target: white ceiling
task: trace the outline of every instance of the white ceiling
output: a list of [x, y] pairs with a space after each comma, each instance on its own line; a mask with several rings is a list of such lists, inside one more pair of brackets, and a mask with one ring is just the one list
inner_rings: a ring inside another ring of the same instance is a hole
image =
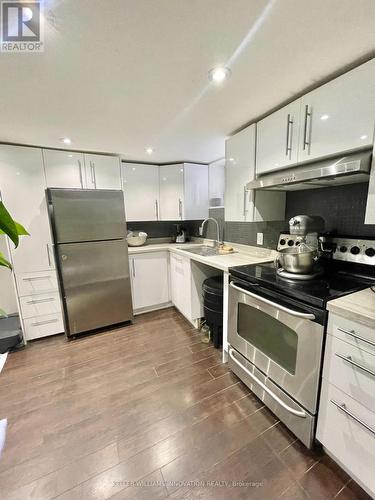
[[[72, 148], [120, 153], [128, 160], [163, 162], [180, 160], [210, 162], [224, 155], [224, 138], [246, 123], [263, 114], [307, 87], [345, 66], [375, 50], [374, 26], [375, 0], [95, 0], [46, 0], [46, 23], [45, 52], [41, 54], [0, 54], [0, 141], [60, 147], [59, 138], [67, 136], [73, 139]], [[232, 71], [232, 78], [219, 88], [208, 83], [207, 71], [218, 64], [228, 64]], [[150, 158], [144, 151], [149, 144], [156, 150]]]

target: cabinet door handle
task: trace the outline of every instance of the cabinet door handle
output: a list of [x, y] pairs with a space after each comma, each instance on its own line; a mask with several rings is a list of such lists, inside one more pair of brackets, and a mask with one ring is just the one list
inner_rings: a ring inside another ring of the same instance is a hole
[[56, 300], [55, 298], [47, 298], [43, 299], [36, 299], [25, 302], [28, 304], [36, 304], [43, 303], [52, 302]]
[[243, 199], [243, 216], [246, 216], [247, 211], [247, 193], [246, 186], [244, 186]]
[[48, 324], [56, 323], [59, 321], [56, 319], [52, 319], [50, 320], [42, 321], [33, 323], [30, 325], [35, 326], [40, 326]]
[[159, 213], [158, 202], [159, 201], [155, 200], [155, 210], [156, 218], [158, 221], [159, 217]]
[[367, 339], [357, 335], [355, 331], [353, 330], [349, 331], [338, 327], [337, 329], [343, 333], [347, 335], [349, 335], [356, 339], [364, 342], [370, 345], [375, 347], [375, 343]]
[[331, 399], [331, 403], [335, 405], [338, 409], [342, 411], [355, 421], [365, 428], [373, 434], [375, 435], [375, 430], [358, 417], [355, 415], [350, 411], [349, 411], [344, 403], [340, 404], [337, 402]]
[[96, 190], [97, 188], [96, 172], [96, 167], [94, 161], [93, 163], [93, 168], [94, 184]]
[[32, 281], [43, 280], [50, 279], [51, 276], [40, 276], [36, 277], [32, 277], [26, 278], [22, 278], [24, 282], [25, 281]]
[[47, 242], [46, 247], [48, 262], [48, 266], [51, 267], [51, 261], [49, 249], [49, 245]]
[[365, 372], [369, 374], [374, 377], [375, 377], [375, 371], [373, 371], [362, 365], [353, 360], [351, 356], [345, 356], [339, 353], [335, 353], [336, 356], [352, 365]]
[[81, 187], [83, 190], [83, 182], [82, 167], [81, 162], [82, 161], [78, 160], [79, 171], [80, 181]]
[[[308, 121], [311, 120], [311, 111], [309, 111], [309, 107], [307, 104], [305, 107], [304, 130], [303, 143], [303, 150], [307, 149], [306, 148], [306, 147], [310, 148], [310, 142], [308, 139]], [[311, 127], [311, 123], [310, 121], [310, 125]]]
[[287, 125], [286, 144], [286, 150], [285, 155], [290, 157], [288, 158], [291, 159], [292, 145], [291, 139], [292, 137], [292, 131], [293, 121], [290, 114], [288, 114], [287, 119]]
[[132, 262], [132, 266], [133, 276], [135, 279], [136, 275], [135, 260], [133, 257]]
[[179, 199], [179, 216], [182, 220], [182, 201], [183, 200]]

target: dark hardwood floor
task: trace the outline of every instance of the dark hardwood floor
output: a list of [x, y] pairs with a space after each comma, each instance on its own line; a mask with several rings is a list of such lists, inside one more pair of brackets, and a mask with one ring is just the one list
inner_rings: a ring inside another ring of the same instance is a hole
[[173, 308], [137, 317], [132, 326], [68, 342], [62, 336], [31, 342], [25, 350], [10, 354], [0, 378], [0, 419], [7, 419], [6, 437], [0, 459], [0, 499], [39, 500], [57, 498], [66, 500], [105, 499], [159, 499], [163, 498], [210, 499], [247, 498], [272, 499], [330, 499], [346, 500], [367, 497], [326, 455], [305, 449], [221, 362], [221, 354], [212, 347], [201, 343], [198, 333]]

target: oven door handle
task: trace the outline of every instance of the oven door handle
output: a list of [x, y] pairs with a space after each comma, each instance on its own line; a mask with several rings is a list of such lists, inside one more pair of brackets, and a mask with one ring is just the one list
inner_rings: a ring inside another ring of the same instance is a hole
[[287, 411], [292, 414], [298, 417], [302, 418], [306, 418], [306, 412], [302, 410], [297, 410], [287, 405], [284, 401], [271, 391], [272, 390], [268, 387], [252, 373], [235, 358], [233, 353], [235, 352], [233, 348], [229, 348], [229, 355], [232, 360], [257, 384], [274, 400]]
[[264, 303], [272, 306], [291, 315], [296, 317], [306, 319], [313, 320], [315, 319], [315, 315], [311, 313], [303, 313], [296, 311], [290, 309], [286, 307], [276, 303], [270, 300], [241, 288], [235, 285], [231, 281], [230, 287], [236, 290], [260, 301]]

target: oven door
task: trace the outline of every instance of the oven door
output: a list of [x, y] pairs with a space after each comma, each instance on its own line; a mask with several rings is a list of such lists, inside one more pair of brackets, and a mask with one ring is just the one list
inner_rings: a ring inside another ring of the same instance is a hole
[[230, 283], [229, 302], [229, 344], [289, 395], [297, 401], [312, 414], [316, 414], [318, 389], [320, 374], [325, 315], [323, 311], [302, 304], [292, 299], [281, 298], [274, 293], [263, 289], [255, 284], [253, 285], [233, 279]]

